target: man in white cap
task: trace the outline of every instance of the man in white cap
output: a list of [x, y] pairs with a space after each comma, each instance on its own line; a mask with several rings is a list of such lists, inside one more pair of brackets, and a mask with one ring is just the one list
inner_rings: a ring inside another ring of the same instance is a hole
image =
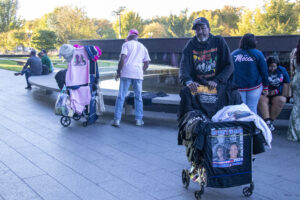
[[116, 80], [120, 79], [119, 93], [115, 104], [115, 108], [114, 119], [112, 125], [119, 128], [123, 107], [124, 101], [131, 84], [133, 87], [134, 92], [135, 110], [135, 115], [136, 125], [140, 126], [144, 124], [143, 119], [143, 112], [142, 89], [143, 73], [148, 67], [150, 59], [148, 52], [146, 48], [142, 43], [138, 42], [138, 38], [139, 32], [135, 29], [131, 29], [128, 34], [126, 41], [122, 46], [122, 48], [118, 65]]

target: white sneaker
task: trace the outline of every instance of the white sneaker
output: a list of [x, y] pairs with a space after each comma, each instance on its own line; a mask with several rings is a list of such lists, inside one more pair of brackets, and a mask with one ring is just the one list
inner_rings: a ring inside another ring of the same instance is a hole
[[269, 128], [271, 132], [275, 130], [275, 128], [271, 120], [267, 120], [266, 123]]
[[272, 132], [276, 129], [275, 128], [273, 124], [273, 122], [271, 122], [270, 127], [271, 132]]
[[113, 120], [113, 121], [111, 125], [115, 127], [119, 127], [120, 125], [120, 120]]
[[136, 120], [136, 126], [140, 126], [144, 125], [144, 121], [142, 120]]

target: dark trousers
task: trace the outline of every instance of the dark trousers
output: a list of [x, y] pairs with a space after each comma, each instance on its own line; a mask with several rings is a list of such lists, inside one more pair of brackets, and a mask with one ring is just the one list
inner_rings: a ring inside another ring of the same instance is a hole
[[30, 69], [26, 69], [21, 71], [21, 75], [25, 74], [25, 78], [27, 83], [27, 87], [31, 87], [31, 85], [28, 80], [29, 77], [32, 76], [32, 72], [31, 74]]

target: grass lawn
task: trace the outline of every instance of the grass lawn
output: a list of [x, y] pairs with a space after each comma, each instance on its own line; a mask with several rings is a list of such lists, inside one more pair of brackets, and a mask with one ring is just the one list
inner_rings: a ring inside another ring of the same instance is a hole
[[4, 60], [0, 59], [0, 68], [2, 69], [6, 69], [8, 70], [20, 72], [22, 70], [23, 66], [21, 65], [17, 65], [17, 62], [16, 61], [8, 60]]
[[[17, 65], [17, 62], [14, 60], [21, 60], [25, 62], [29, 58], [27, 57], [16, 57], [4, 58], [4, 57], [0, 59], [0, 67], [1, 69], [5, 69], [13, 71], [21, 71], [23, 66], [21, 65]], [[117, 67], [118, 63], [118, 61], [106, 60], [98, 60], [98, 65], [100, 68], [103, 67], [105, 68], [110, 67]], [[67, 68], [67, 66], [66, 62], [65, 62], [57, 56], [53, 57], [50, 57], [51, 60], [56, 68]]]
[[[20, 72], [22, 70], [23, 66], [24, 65], [17, 65], [17, 62], [15, 61], [22, 61], [25, 63], [28, 58], [29, 57], [14, 57], [6, 58], [2, 57], [4, 58], [0, 58], [0, 68], [3, 69]], [[117, 67], [118, 63], [118, 61], [114, 60], [101, 60], [101, 59], [97, 61], [98, 63], [100, 73], [103, 72], [111, 71], [115, 71]], [[67, 63], [65, 62], [57, 56], [51, 56], [50, 58], [53, 63], [55, 68], [67, 68]], [[163, 68], [165, 69], [170, 68], [170, 67], [171, 66], [163, 65], [150, 65], [149, 68], [150, 69], [154, 70]], [[173, 69], [175, 68], [171, 67]]]

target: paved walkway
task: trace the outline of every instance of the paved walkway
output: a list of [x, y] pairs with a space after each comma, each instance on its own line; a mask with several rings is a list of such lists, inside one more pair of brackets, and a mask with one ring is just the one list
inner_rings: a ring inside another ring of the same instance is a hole
[[[0, 70], [0, 200], [38, 200], [42, 199], [73, 200], [79, 199], [94, 200], [188, 200], [194, 199], [193, 194], [198, 188], [197, 184], [191, 183], [189, 190], [184, 189], [181, 182], [181, 170], [189, 166], [186, 159], [184, 148], [176, 145], [177, 139], [177, 128], [174, 122], [145, 119], [145, 127], [136, 127], [132, 116], [124, 121], [119, 129], [110, 126], [111, 115], [106, 115], [96, 123], [85, 128], [80, 123], [72, 121], [71, 127], [63, 128], [59, 122], [60, 116], [55, 116], [53, 110], [57, 93], [46, 95], [45, 91], [35, 87], [30, 91], [24, 89], [25, 85], [25, 77], [15, 77], [11, 71]], [[281, 130], [274, 136], [273, 149], [257, 157], [253, 169], [254, 173], [255, 191], [250, 199], [268, 200], [273, 199], [300, 199], [300, 144], [287, 141], [285, 131]], [[245, 199], [242, 194], [242, 186], [226, 189], [206, 189], [203, 199]]]

